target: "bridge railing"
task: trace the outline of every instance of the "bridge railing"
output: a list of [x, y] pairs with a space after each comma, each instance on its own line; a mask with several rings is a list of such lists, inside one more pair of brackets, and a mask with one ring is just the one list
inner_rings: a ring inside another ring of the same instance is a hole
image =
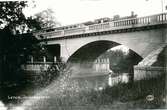
[[150, 25], [154, 25], [158, 24], [167, 23], [167, 13], [161, 13], [163, 14], [151, 15], [153, 16], [139, 17], [140, 18], [135, 17], [124, 19], [111, 21], [111, 22], [100, 23], [98, 24], [94, 24], [86, 26], [72, 28], [68, 29], [56, 30], [56, 28], [55, 27], [54, 31], [48, 32], [44, 31], [46, 32], [41, 31], [41, 33], [37, 34], [37, 38], [41, 39], [45, 39], [61, 37], [66, 36], [77, 35], [87, 33], [98, 32], [110, 30], [114, 30], [130, 28], [137, 27], [145, 26]]
[[65, 36], [68, 35], [80, 34], [85, 32], [85, 27], [80, 27], [82, 28], [76, 28], [68, 29], [64, 30], [64, 34]]
[[43, 71], [47, 71], [49, 67], [50, 67], [54, 65], [60, 65], [63, 63], [59, 62], [43, 62], [37, 61], [35, 62], [31, 63], [33, 62], [28, 62], [22, 65], [21, 66], [22, 70], [29, 71], [36, 71], [40, 72]]
[[50, 62], [44, 62], [46, 63], [42, 62], [38, 62], [32, 63], [28, 62], [28, 63], [21, 66], [22, 69], [28, 71], [46, 71], [51, 64], [52, 66], [52, 63]]
[[160, 14], [149, 16], [137, 18], [132, 18], [120, 20], [114, 21], [114, 26], [113, 26], [114, 28], [119, 27], [125, 28], [130, 27], [136, 27], [140, 26], [149, 25], [159, 24], [166, 23], [167, 21], [167, 13], [162, 13], [164, 14]]
[[106, 22], [108, 23], [104, 23], [92, 25], [88, 26], [88, 30], [86, 31], [102, 31], [110, 29], [112, 26], [111, 27], [111, 22]]

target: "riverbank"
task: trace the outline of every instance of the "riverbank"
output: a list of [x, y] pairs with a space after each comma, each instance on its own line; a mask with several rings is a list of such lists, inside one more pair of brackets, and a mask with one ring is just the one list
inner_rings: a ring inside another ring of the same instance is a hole
[[[31, 108], [31, 110], [44, 110], [48, 109], [51, 110], [55, 110], [55, 108], [58, 110], [107, 110], [114, 109], [118, 110], [137, 109], [157, 109], [164, 108], [165, 106], [165, 102], [164, 98], [165, 94], [165, 79], [164, 75], [162, 75], [155, 78], [144, 80], [137, 81], [132, 83], [123, 84], [119, 84], [115, 86], [111, 87], [108, 87], [102, 90], [98, 90], [98, 91], [92, 89], [88, 90], [87, 89], [83, 90], [79, 90], [79, 88], [74, 86], [72, 90], [64, 89], [64, 90], [60, 90], [58, 89], [63, 89], [55, 85], [51, 85], [53, 86], [47, 88], [47, 92], [42, 93], [49, 98], [36, 101], [35, 102], [27, 101], [29, 105], [24, 105], [27, 103], [23, 103], [25, 104], [21, 106], [26, 108], [24, 109], [26, 110], [30, 110], [27, 108]], [[61, 91], [61, 93], [57, 92]], [[59, 95], [56, 94], [58, 93]]]
[[[121, 83], [117, 85], [111, 87], [107, 87], [101, 90], [88, 89], [82, 90], [74, 81], [74, 85], [73, 87], [73, 83], [68, 82], [70, 80], [69, 77], [63, 76], [65, 75], [60, 76], [60, 79], [56, 80], [49, 86], [45, 88], [38, 85], [39, 81], [37, 84], [33, 85], [29, 83], [25, 84], [15, 85], [3, 87], [0, 87], [1, 94], [0, 97], [3, 102], [7, 105], [19, 105], [23, 103], [26, 99], [25, 100], [17, 98], [17, 96], [22, 97], [27, 97], [36, 96], [35, 94], [40, 92], [44, 90], [45, 91], [47, 90], [48, 92], [44, 92], [44, 95], [48, 97], [45, 99], [41, 99], [37, 102], [32, 105], [30, 104], [31, 105], [27, 108], [31, 108], [31, 110], [44, 110], [48, 109], [51, 110], [55, 110], [55, 108], [60, 108], [60, 110], [86, 110], [97, 110], [98, 107], [99, 109], [100, 110], [106, 110], [113, 109], [122, 110], [122, 108], [124, 108], [123, 110], [129, 109], [159, 109], [164, 107], [165, 105], [164, 99], [165, 93], [165, 76], [164, 74], [159, 76], [158, 77], [145, 80], [136, 81], [129, 83], [125, 84]], [[66, 82], [68, 85], [63, 91], [64, 84], [66, 85]], [[65, 78], [61, 81], [60, 82], [62, 76], [63, 77]], [[57, 93], [59, 94], [59, 92], [63, 92], [58, 95], [55, 94]], [[56, 81], [58, 82], [60, 83], [56, 83]], [[40, 95], [43, 96], [43, 94]]]

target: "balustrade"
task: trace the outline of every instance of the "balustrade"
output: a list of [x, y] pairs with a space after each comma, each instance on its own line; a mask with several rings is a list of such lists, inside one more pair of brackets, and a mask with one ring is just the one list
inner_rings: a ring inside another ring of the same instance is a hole
[[82, 34], [86, 33], [102, 31], [107, 30], [112, 30], [125, 28], [129, 27], [142, 26], [148, 25], [161, 24], [167, 22], [167, 13], [162, 13], [164, 14], [160, 14], [149, 16], [137, 18], [136, 17], [134, 18], [130, 18], [118, 20], [113, 21], [104, 23], [95, 24], [87, 26], [77, 27], [66, 29], [58, 30], [54, 29], [57, 31], [45, 32], [47, 31], [40, 33], [39, 32], [39, 36], [47, 36], [43, 38], [49, 38], [47, 39], [52, 38], [61, 37], [71, 35]]
[[85, 28], [71, 28], [73, 29], [68, 29], [64, 30], [64, 35], [79, 34], [82, 33], [85, 31]]
[[90, 25], [88, 29], [88, 31], [90, 31], [94, 30], [94, 31], [98, 30], [102, 30], [109, 29], [111, 26], [109, 22], [105, 23], [99, 24]]

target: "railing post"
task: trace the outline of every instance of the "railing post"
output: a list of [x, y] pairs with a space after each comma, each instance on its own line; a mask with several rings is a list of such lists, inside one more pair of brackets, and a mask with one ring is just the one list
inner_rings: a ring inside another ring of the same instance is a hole
[[33, 56], [31, 56], [30, 59], [31, 61], [29, 62], [33, 63], [34, 61]]
[[46, 63], [46, 56], [43, 56], [43, 63]]
[[57, 59], [55, 55], [54, 57], [54, 63], [58, 62], [57, 61]]
[[112, 72], [109, 72], [108, 79], [108, 84], [111, 88], [112, 84], [112, 77], [111, 76]]

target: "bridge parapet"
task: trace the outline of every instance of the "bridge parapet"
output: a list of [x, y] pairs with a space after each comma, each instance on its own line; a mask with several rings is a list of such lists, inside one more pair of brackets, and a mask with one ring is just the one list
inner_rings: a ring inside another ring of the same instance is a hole
[[110, 29], [114, 26], [112, 26], [112, 22], [106, 22], [108, 23], [104, 23], [96, 24], [88, 26], [88, 30], [86, 31], [90, 32], [94, 31], [93, 32], [101, 31], [105, 31]]
[[162, 13], [164, 14], [160, 14], [149, 16], [137, 18], [131, 18], [120, 20], [114, 21], [114, 27], [127, 26], [134, 26], [132, 25], [138, 26], [149, 25], [150, 24], [151, 25], [165, 23], [167, 22], [167, 13]]
[[167, 23], [167, 13], [160, 13], [162, 14], [152, 15], [153, 16], [139, 17], [140, 18], [134, 17], [125, 19], [115, 20], [108, 22], [96, 24], [88, 25], [83, 25], [78, 27], [68, 28], [70, 29], [65, 29], [55, 28], [51, 30], [53, 31], [48, 32], [48, 30], [37, 32], [33, 34], [40, 40], [45, 39], [57, 38], [64, 37], [70, 36], [91, 33], [107, 31], [118, 30], [124, 29], [133, 28], [141, 27], [154, 25], [165, 24]]
[[77, 34], [84, 33], [86, 29], [84, 28], [86, 27], [81, 27], [83, 28], [75, 28], [64, 30], [64, 36], [68, 35], [72, 35]]

